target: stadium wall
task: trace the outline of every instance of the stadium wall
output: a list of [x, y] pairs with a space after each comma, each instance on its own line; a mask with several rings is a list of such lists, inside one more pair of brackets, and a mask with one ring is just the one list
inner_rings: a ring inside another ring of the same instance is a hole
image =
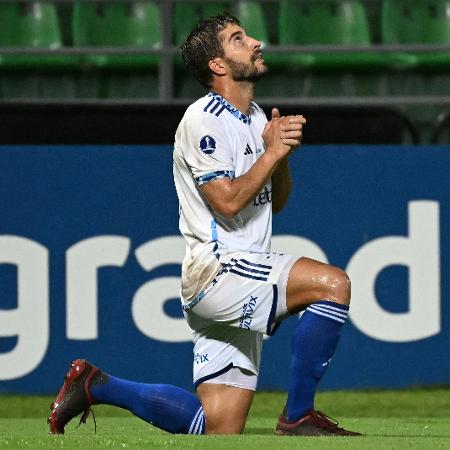
[[[107, 371], [125, 378], [148, 382], [167, 382], [191, 389], [192, 345], [179, 305], [179, 274], [185, 246], [178, 232], [178, 205], [172, 181], [171, 146], [119, 145], [43, 146], [9, 145], [0, 148], [0, 393], [55, 393], [71, 360], [77, 357], [86, 357]], [[308, 256], [346, 268], [352, 280], [353, 294], [351, 318], [344, 328], [341, 345], [321, 385], [322, 389], [396, 387], [450, 383], [448, 349], [450, 338], [450, 197], [448, 178], [450, 171], [450, 147], [420, 146], [306, 145], [291, 157], [294, 190], [285, 210], [274, 218], [274, 249]], [[266, 389], [286, 389], [288, 377], [290, 337], [296, 318], [291, 318], [265, 343], [259, 388]]]

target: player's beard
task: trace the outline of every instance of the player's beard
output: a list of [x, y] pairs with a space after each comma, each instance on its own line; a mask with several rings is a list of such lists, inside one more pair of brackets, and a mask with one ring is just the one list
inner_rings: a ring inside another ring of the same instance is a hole
[[252, 59], [250, 63], [237, 62], [227, 58], [225, 60], [231, 69], [231, 76], [234, 81], [247, 81], [254, 82], [258, 80], [264, 76], [267, 72], [267, 66], [263, 65], [263, 68], [258, 68], [255, 64], [256, 58], [256, 54]]

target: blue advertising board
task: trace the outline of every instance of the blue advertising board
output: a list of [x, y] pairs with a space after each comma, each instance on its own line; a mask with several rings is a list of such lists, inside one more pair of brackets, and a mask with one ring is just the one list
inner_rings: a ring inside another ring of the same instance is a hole
[[[0, 393], [56, 393], [70, 360], [83, 356], [108, 372], [124, 378], [153, 383], [164, 382], [192, 389], [192, 344], [179, 304], [180, 265], [185, 247], [178, 231], [178, 204], [172, 180], [172, 149], [168, 146], [2, 146], [0, 156]], [[392, 387], [450, 383], [450, 147], [367, 146], [304, 146], [291, 157], [293, 192], [285, 209], [274, 217], [273, 249], [311, 257], [345, 268], [352, 279], [351, 318], [345, 326], [338, 351], [321, 384], [321, 389]], [[273, 338], [265, 340], [259, 384], [260, 389], [286, 389], [289, 375], [290, 337], [297, 318], [288, 319]]]

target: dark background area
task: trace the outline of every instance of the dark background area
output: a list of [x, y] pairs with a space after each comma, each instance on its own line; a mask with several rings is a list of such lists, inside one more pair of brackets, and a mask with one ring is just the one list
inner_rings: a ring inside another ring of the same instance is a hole
[[[184, 113], [187, 104], [174, 105], [154, 104], [140, 105], [123, 103], [119, 104], [44, 104], [6, 103], [0, 104], [0, 144], [166, 144], [173, 143], [176, 128]], [[419, 140], [419, 132], [413, 123], [402, 113], [391, 108], [381, 107], [366, 109], [361, 107], [317, 106], [299, 107], [288, 105], [280, 107], [282, 114], [303, 114], [308, 121], [304, 134], [304, 142], [310, 144], [400, 144], [406, 142], [417, 144]], [[261, 104], [269, 118], [273, 105]]]

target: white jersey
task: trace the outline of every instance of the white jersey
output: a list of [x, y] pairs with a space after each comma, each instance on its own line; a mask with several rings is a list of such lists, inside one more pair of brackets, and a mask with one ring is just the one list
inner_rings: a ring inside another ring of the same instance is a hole
[[174, 179], [180, 206], [180, 230], [187, 243], [187, 249], [182, 268], [182, 300], [186, 303], [199, 295], [204, 287], [210, 284], [222, 264], [233, 251], [269, 252], [272, 230], [272, 188], [270, 180], [252, 202], [231, 219], [226, 219], [212, 209], [202, 194], [199, 186], [214, 180], [226, 177], [232, 179], [245, 174], [265, 151], [262, 135], [267, 119], [261, 108], [252, 102], [250, 116], [243, 114], [219, 95], [214, 93], [210, 93], [188, 107], [177, 129], [174, 147]]

